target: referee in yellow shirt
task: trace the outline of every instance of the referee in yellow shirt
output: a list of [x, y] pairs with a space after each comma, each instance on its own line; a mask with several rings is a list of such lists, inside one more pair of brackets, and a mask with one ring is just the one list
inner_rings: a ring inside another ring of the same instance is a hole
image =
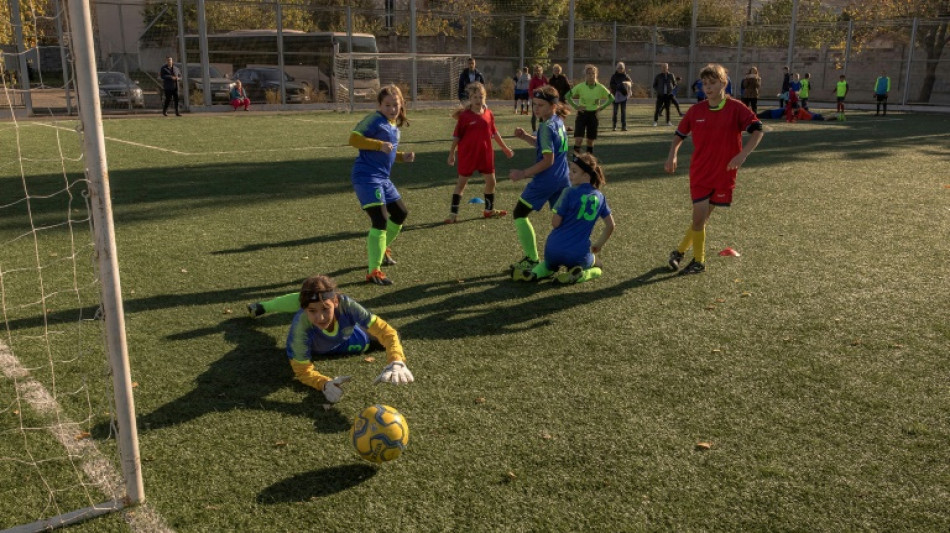
[[590, 64], [585, 66], [586, 81], [573, 87], [566, 97], [566, 101], [578, 112], [575, 124], [574, 135], [575, 144], [574, 151], [580, 152], [582, 142], [586, 136], [588, 153], [594, 153], [594, 142], [597, 138], [599, 126], [597, 112], [613, 103], [614, 97], [605, 86], [597, 81], [598, 68]]

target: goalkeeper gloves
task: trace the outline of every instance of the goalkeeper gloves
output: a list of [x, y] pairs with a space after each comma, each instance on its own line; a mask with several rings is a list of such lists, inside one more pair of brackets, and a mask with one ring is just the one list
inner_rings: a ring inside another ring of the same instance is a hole
[[326, 399], [331, 403], [338, 403], [342, 397], [344, 391], [343, 390], [342, 385], [350, 381], [352, 377], [348, 376], [339, 376], [330, 381], [329, 381], [324, 384], [323, 391]]
[[373, 383], [388, 382], [397, 385], [405, 383], [412, 383], [414, 379], [413, 375], [404, 362], [400, 361], [394, 361], [386, 366], [381, 374], [376, 379]]

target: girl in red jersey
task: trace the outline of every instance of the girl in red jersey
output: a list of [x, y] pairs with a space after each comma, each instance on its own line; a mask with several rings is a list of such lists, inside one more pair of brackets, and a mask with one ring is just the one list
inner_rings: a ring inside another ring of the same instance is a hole
[[477, 170], [485, 180], [484, 194], [485, 206], [483, 214], [484, 218], [495, 218], [507, 215], [507, 211], [494, 209], [494, 192], [496, 184], [492, 139], [496, 142], [507, 158], [512, 158], [513, 152], [505, 143], [495, 126], [493, 114], [486, 106], [487, 93], [483, 84], [476, 82], [466, 87], [470, 102], [452, 115], [457, 120], [447, 164], [454, 167], [456, 160], [456, 151], [458, 151], [458, 179], [451, 201], [450, 214], [445, 220], [446, 224], [456, 223], [462, 194], [470, 178]]
[[[672, 270], [677, 271], [687, 249], [693, 247], [693, 259], [679, 274], [697, 274], [705, 271], [705, 226], [715, 206], [730, 206], [738, 169], [763, 138], [762, 124], [750, 109], [724, 93], [728, 80], [726, 69], [718, 64], [707, 64], [700, 73], [700, 77], [707, 100], [692, 106], [681, 120], [674, 137], [665, 166], [666, 173], [674, 173], [677, 167], [677, 153], [684, 139], [692, 133], [694, 149], [689, 168], [690, 193], [693, 204], [691, 225], [677, 249], [671, 252], [668, 263]], [[743, 130], [751, 134], [748, 142], [743, 147], [742, 136]]]

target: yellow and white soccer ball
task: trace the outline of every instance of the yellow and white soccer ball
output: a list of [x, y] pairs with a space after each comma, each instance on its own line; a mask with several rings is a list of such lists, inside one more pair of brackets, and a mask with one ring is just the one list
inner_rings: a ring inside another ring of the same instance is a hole
[[366, 408], [356, 416], [350, 432], [350, 440], [358, 455], [365, 460], [376, 463], [380, 463], [396, 459], [402, 454], [409, 442], [409, 429], [405, 418], [395, 409], [387, 405], [377, 404]]

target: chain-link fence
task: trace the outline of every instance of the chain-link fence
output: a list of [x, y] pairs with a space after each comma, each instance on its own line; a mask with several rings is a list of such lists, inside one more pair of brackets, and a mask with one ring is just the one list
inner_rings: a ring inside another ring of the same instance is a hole
[[[722, 63], [738, 81], [754, 66], [762, 77], [762, 99], [781, 93], [783, 66], [811, 78], [811, 101], [831, 101], [838, 76], [846, 74], [855, 102], [871, 102], [874, 82], [883, 72], [891, 79], [891, 104], [950, 105], [950, 55], [943, 52], [949, 19], [710, 27], [645, 27], [622, 21], [577, 20], [572, 13], [553, 10], [544, 15], [474, 9], [467, 12], [419, 8], [420, 1], [350, 1], [350, 7], [212, 0], [179, 0], [175, 3], [130, 4], [117, 0], [104, 0], [94, 3], [99, 71], [122, 74], [102, 95], [104, 107], [127, 112], [161, 108], [162, 86], [158, 74], [167, 57], [173, 57], [184, 75], [180, 90], [185, 107], [202, 110], [227, 109], [232, 84], [239, 78], [254, 105], [290, 109], [333, 107], [372, 99], [380, 84], [397, 83], [412, 104], [457, 100], [457, 75], [470, 55], [485, 78], [491, 99], [512, 98], [515, 73], [525, 66], [541, 65], [547, 74], [558, 63], [570, 79], [581, 80], [585, 64], [596, 65], [604, 82], [622, 60], [634, 82], [634, 97], [650, 97], [652, 81], [663, 62], [682, 79], [680, 97], [688, 100], [692, 95], [689, 89], [704, 63]], [[69, 94], [68, 35], [64, 34], [55, 6], [42, 16], [22, 13], [43, 36], [2, 45], [6, 93], [4, 107], [31, 105], [36, 114], [68, 112], [73, 104]]]

